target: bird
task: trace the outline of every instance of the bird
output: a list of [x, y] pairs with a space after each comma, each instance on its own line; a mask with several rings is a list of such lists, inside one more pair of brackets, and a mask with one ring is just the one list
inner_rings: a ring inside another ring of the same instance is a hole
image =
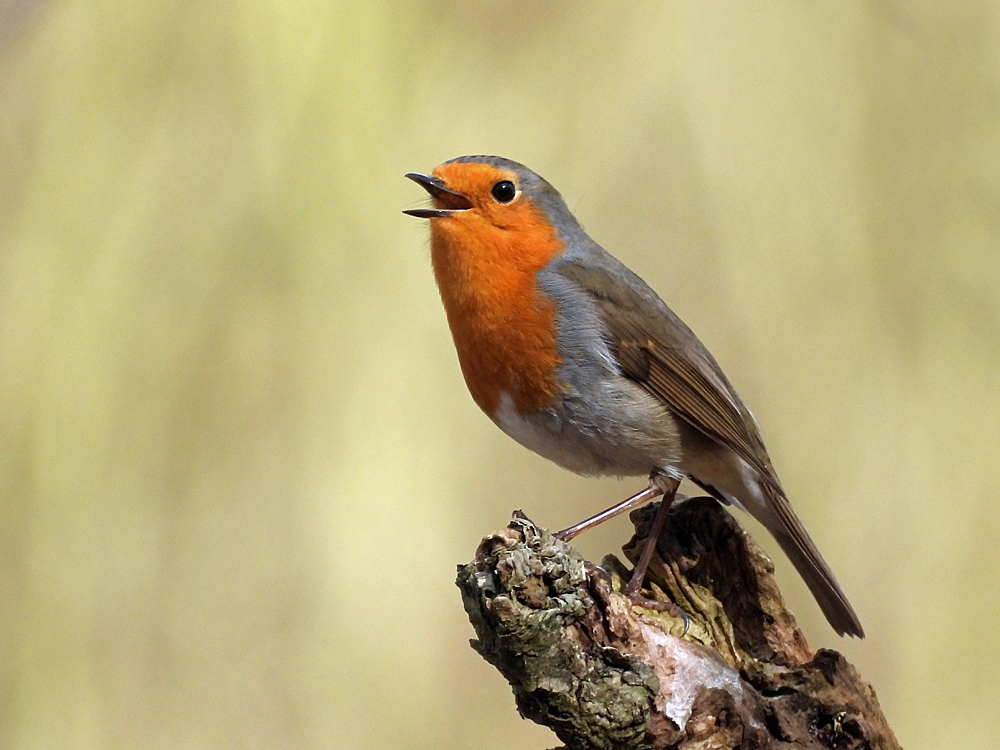
[[832, 628], [839, 634], [864, 638], [863, 626], [839, 583], [787, 499], [752, 415], [704, 344], [639, 276], [589, 237], [555, 188], [525, 165], [497, 156], [475, 155], [448, 160], [428, 174], [405, 174], [428, 192], [432, 207], [404, 210], [408, 215], [429, 220], [431, 263], [465, 381], [474, 401], [501, 430], [525, 447], [567, 469], [585, 476], [649, 476], [645, 489], [556, 535], [564, 540], [633, 507], [663, 495], [648, 542], [623, 593], [640, 602], [644, 574], [680, 482], [686, 477], [722, 502], [751, 514], [771, 533], [804, 580]]

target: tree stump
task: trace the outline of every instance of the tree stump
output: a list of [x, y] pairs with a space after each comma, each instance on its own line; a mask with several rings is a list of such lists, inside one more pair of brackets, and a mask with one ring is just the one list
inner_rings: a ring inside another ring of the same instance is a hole
[[[774, 582], [772, 563], [732, 516], [711, 497], [675, 502], [646, 579], [649, 597], [673, 600], [691, 616], [686, 634], [683, 619], [635, 606], [617, 593], [629, 576], [624, 564], [608, 555], [599, 567], [585, 561], [577, 551], [517, 512], [508, 527], [483, 539], [472, 562], [459, 568], [457, 583], [477, 637], [471, 645], [511, 683], [520, 714], [552, 729], [569, 750], [734, 748], [891, 749], [899, 747], [879, 708], [875, 692], [837, 651], [811, 651]], [[632, 562], [637, 559], [657, 506], [653, 503], [631, 513], [637, 533], [623, 551]]]

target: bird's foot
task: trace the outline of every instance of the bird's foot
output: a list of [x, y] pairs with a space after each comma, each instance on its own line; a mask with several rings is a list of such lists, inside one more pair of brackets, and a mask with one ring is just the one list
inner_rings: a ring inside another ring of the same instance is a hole
[[639, 587], [633, 587], [631, 581], [620, 593], [634, 605], [680, 618], [683, 623], [682, 637], [688, 633], [690, 626], [690, 616], [683, 608], [671, 601], [655, 600], [644, 595]]

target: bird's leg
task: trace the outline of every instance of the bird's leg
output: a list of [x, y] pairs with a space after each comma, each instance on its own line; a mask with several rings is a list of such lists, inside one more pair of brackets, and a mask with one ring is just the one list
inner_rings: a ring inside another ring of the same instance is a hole
[[[635, 567], [631, 578], [622, 593], [634, 601], [640, 594], [645, 575], [668, 515], [669, 509], [674, 499], [680, 483], [678, 479], [661, 474], [655, 474], [651, 476], [650, 485], [656, 483], [663, 495], [663, 499], [656, 513], [651, 529], [639, 560]], [[648, 600], [643, 599], [640, 604], [647, 605]]]
[[639, 560], [628, 583], [621, 593], [636, 605], [673, 614], [682, 618], [684, 623], [684, 633], [687, 632], [690, 620], [686, 612], [673, 602], [661, 602], [644, 597], [641, 592], [646, 572], [680, 484], [680, 479], [655, 470], [650, 475], [649, 483], [646, 488], [621, 502], [587, 519], [556, 533], [555, 537], [563, 541], [568, 541], [580, 533], [613, 517], [662, 495], [663, 499], [657, 511], [649, 534]]
[[650, 478], [651, 487], [654, 482], [660, 487], [663, 498], [654, 518], [652, 526], [639, 560], [634, 569], [630, 580], [621, 593], [634, 604], [643, 607], [673, 614], [683, 619], [683, 634], [687, 633], [691, 619], [684, 610], [673, 602], [652, 600], [642, 595], [642, 589], [644, 578], [680, 483], [679, 479], [655, 473]]
[[[582, 532], [591, 528], [613, 517], [647, 502], [664, 493], [664, 487], [661, 482], [666, 476], [654, 471], [650, 477], [649, 485], [644, 489], [623, 501], [597, 514], [561, 531], [555, 532], [555, 537], [562, 541], [567, 542]], [[672, 491], [676, 492], [677, 481]]]

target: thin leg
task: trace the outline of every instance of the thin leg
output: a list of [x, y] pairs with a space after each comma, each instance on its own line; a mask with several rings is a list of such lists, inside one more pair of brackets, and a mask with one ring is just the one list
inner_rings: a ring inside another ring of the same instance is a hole
[[652, 471], [647, 488], [623, 501], [595, 515], [555, 534], [561, 541], [568, 541], [580, 533], [613, 517], [662, 495], [664, 498], [654, 518], [654, 522], [639, 561], [635, 567], [631, 578], [622, 593], [635, 604], [659, 611], [670, 612], [684, 619], [684, 635], [688, 631], [689, 617], [681, 608], [672, 602], [661, 602], [648, 599], [642, 595], [642, 585], [650, 562], [680, 484], [680, 479], [666, 475], [658, 471]]
[[[674, 478], [663, 475], [658, 475], [651, 478], [651, 486], [655, 481], [659, 485], [664, 496], [655, 516], [654, 521], [641, 556], [635, 567], [631, 578], [622, 593], [634, 601], [640, 594], [646, 571], [648, 567], [667, 518], [670, 506], [674, 500], [680, 481]], [[645, 599], [640, 603], [645, 604]]]
[[555, 537], [563, 541], [569, 541], [580, 533], [624, 512], [643, 504], [664, 493], [664, 489], [661, 485], [661, 480], [664, 476], [654, 472], [650, 478], [649, 484], [646, 488], [621, 502], [587, 519], [556, 533]]

